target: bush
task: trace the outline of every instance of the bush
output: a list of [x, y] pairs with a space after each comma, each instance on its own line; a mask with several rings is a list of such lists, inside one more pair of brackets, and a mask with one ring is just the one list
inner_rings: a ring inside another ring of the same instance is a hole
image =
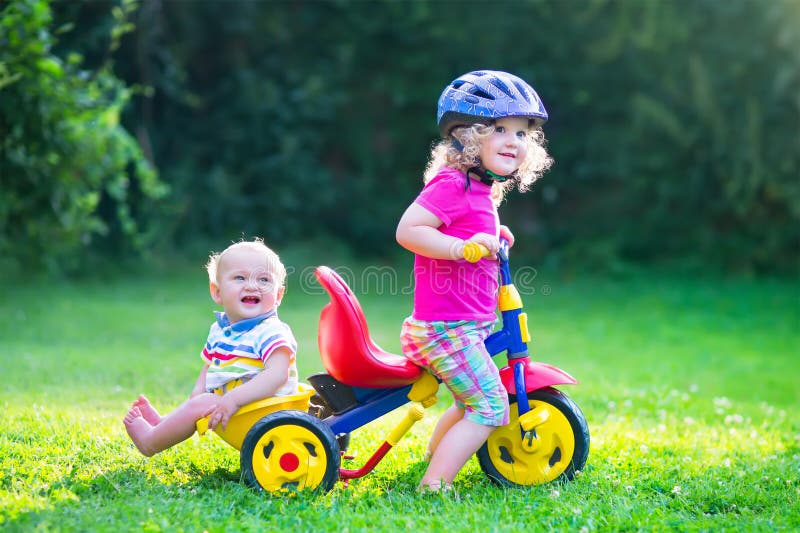
[[[120, 112], [132, 94], [113, 74], [108, 64], [94, 71], [81, 69], [81, 56], [72, 53], [63, 60], [52, 52], [55, 41], [49, 4], [44, 0], [15, 0], [5, 6], [0, 16], [0, 130], [2, 134], [0, 157], [2, 196], [0, 200], [0, 256], [5, 267], [47, 268], [52, 271], [69, 271], [84, 265], [89, 251], [96, 249], [96, 237], [106, 237], [106, 246], [117, 252], [140, 249], [145, 245], [146, 234], [143, 226], [145, 203], [163, 197], [166, 192], [154, 169], [145, 159], [137, 143], [120, 124]], [[125, 24], [126, 10], [115, 11], [117, 22], [113, 30], [115, 39], [130, 27]]]

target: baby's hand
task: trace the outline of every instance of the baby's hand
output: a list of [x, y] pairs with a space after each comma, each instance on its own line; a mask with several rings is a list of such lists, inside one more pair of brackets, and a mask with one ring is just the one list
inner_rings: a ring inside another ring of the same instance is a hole
[[218, 425], [221, 425], [222, 429], [225, 430], [230, 419], [238, 410], [239, 406], [231, 395], [224, 395], [219, 401], [214, 409], [209, 413], [209, 428], [214, 431]]

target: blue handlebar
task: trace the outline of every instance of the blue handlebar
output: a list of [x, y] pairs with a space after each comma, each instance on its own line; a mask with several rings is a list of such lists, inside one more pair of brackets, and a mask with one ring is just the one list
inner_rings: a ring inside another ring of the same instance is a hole
[[501, 282], [502, 285], [508, 285], [512, 283], [512, 281], [509, 264], [509, 242], [505, 239], [500, 239], [500, 247], [497, 254], [500, 266]]

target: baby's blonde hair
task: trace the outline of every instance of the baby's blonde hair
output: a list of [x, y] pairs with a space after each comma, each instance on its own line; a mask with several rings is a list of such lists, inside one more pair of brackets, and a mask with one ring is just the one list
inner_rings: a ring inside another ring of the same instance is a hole
[[210, 283], [217, 285], [218, 281], [217, 275], [218, 267], [225, 254], [234, 249], [244, 247], [265, 254], [268, 267], [275, 278], [275, 283], [280, 286], [284, 285], [286, 278], [286, 269], [277, 254], [267, 246], [261, 238], [255, 238], [251, 241], [240, 241], [232, 244], [220, 253], [212, 253], [209, 258], [205, 266], [208, 274]]
[[[463, 150], [459, 150], [453, 143], [452, 138], [439, 141], [433, 145], [424, 176], [424, 183], [428, 183], [444, 167], [456, 168], [464, 172], [480, 164], [479, 154], [482, 141], [494, 133], [495, 127], [493, 123], [488, 125], [484, 124], [475, 124], [454, 129], [453, 133], [463, 146]], [[495, 182], [492, 186], [492, 198], [496, 204], [500, 203], [508, 191], [516, 185], [520, 192], [524, 192], [553, 165], [553, 160], [546, 151], [546, 140], [540, 128], [529, 128], [526, 135], [527, 154], [519, 169], [506, 182]]]

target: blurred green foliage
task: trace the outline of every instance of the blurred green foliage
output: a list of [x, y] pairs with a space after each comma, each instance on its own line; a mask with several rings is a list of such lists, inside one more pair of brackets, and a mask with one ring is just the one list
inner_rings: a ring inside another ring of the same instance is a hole
[[[108, 65], [92, 71], [82, 69], [82, 57], [75, 52], [60, 56], [54, 53], [55, 32], [70, 29], [63, 27], [55, 31], [48, 3], [41, 0], [19, 0], [4, 6], [0, 19], [0, 130], [2, 134], [0, 187], [0, 265], [47, 268], [52, 271], [68, 271], [85, 263], [85, 254], [97, 236], [105, 236], [107, 250], [124, 251], [145, 246], [146, 235], [140, 222], [147, 216], [142, 199], [156, 199], [164, 195], [165, 190], [151, 165], [145, 160], [137, 143], [120, 124], [120, 115], [131, 94], [124, 83], [116, 78]], [[117, 19], [111, 39], [114, 44], [125, 30], [124, 12], [119, 7], [113, 15]]]
[[[147, 210], [149, 195], [127, 198], [168, 243], [186, 244], [201, 238], [227, 241], [242, 234], [257, 234], [280, 246], [296, 239], [342, 239], [360, 253], [383, 256], [397, 252], [393, 228], [418, 191], [430, 143], [436, 138], [435, 105], [441, 89], [458, 74], [481, 67], [512, 71], [536, 86], [552, 117], [545, 129], [556, 164], [530, 194], [512, 194], [500, 214], [521, 241], [528, 260], [554, 267], [623, 269], [631, 263], [666, 261], [684, 267], [753, 272], [797, 272], [800, 254], [800, 4], [792, 0], [614, 1], [610, 0], [444, 1], [201, 1], [191, 2], [144, 0], [132, 17], [133, 32], [120, 31], [119, 13], [129, 2], [53, 2], [54, 27], [70, 22], [75, 28], [59, 36], [58, 58], [78, 54], [98, 73], [90, 81], [98, 86], [112, 74], [137, 89], [122, 118], [173, 193], [160, 211]], [[20, 105], [26, 97], [19, 80], [1, 89], [2, 120], [11, 125], [42, 120], [37, 108]], [[95, 182], [106, 197], [120, 171], [108, 172], [97, 161], [70, 158], [69, 163], [110, 181]], [[119, 84], [101, 92], [115, 117], [130, 92]], [[3, 80], [18, 76], [17, 51], [3, 47]], [[65, 95], [81, 92], [67, 82], [52, 86]], [[68, 201], [52, 212], [79, 209]], [[31, 0], [15, 1], [10, 6], [42, 5]]]

